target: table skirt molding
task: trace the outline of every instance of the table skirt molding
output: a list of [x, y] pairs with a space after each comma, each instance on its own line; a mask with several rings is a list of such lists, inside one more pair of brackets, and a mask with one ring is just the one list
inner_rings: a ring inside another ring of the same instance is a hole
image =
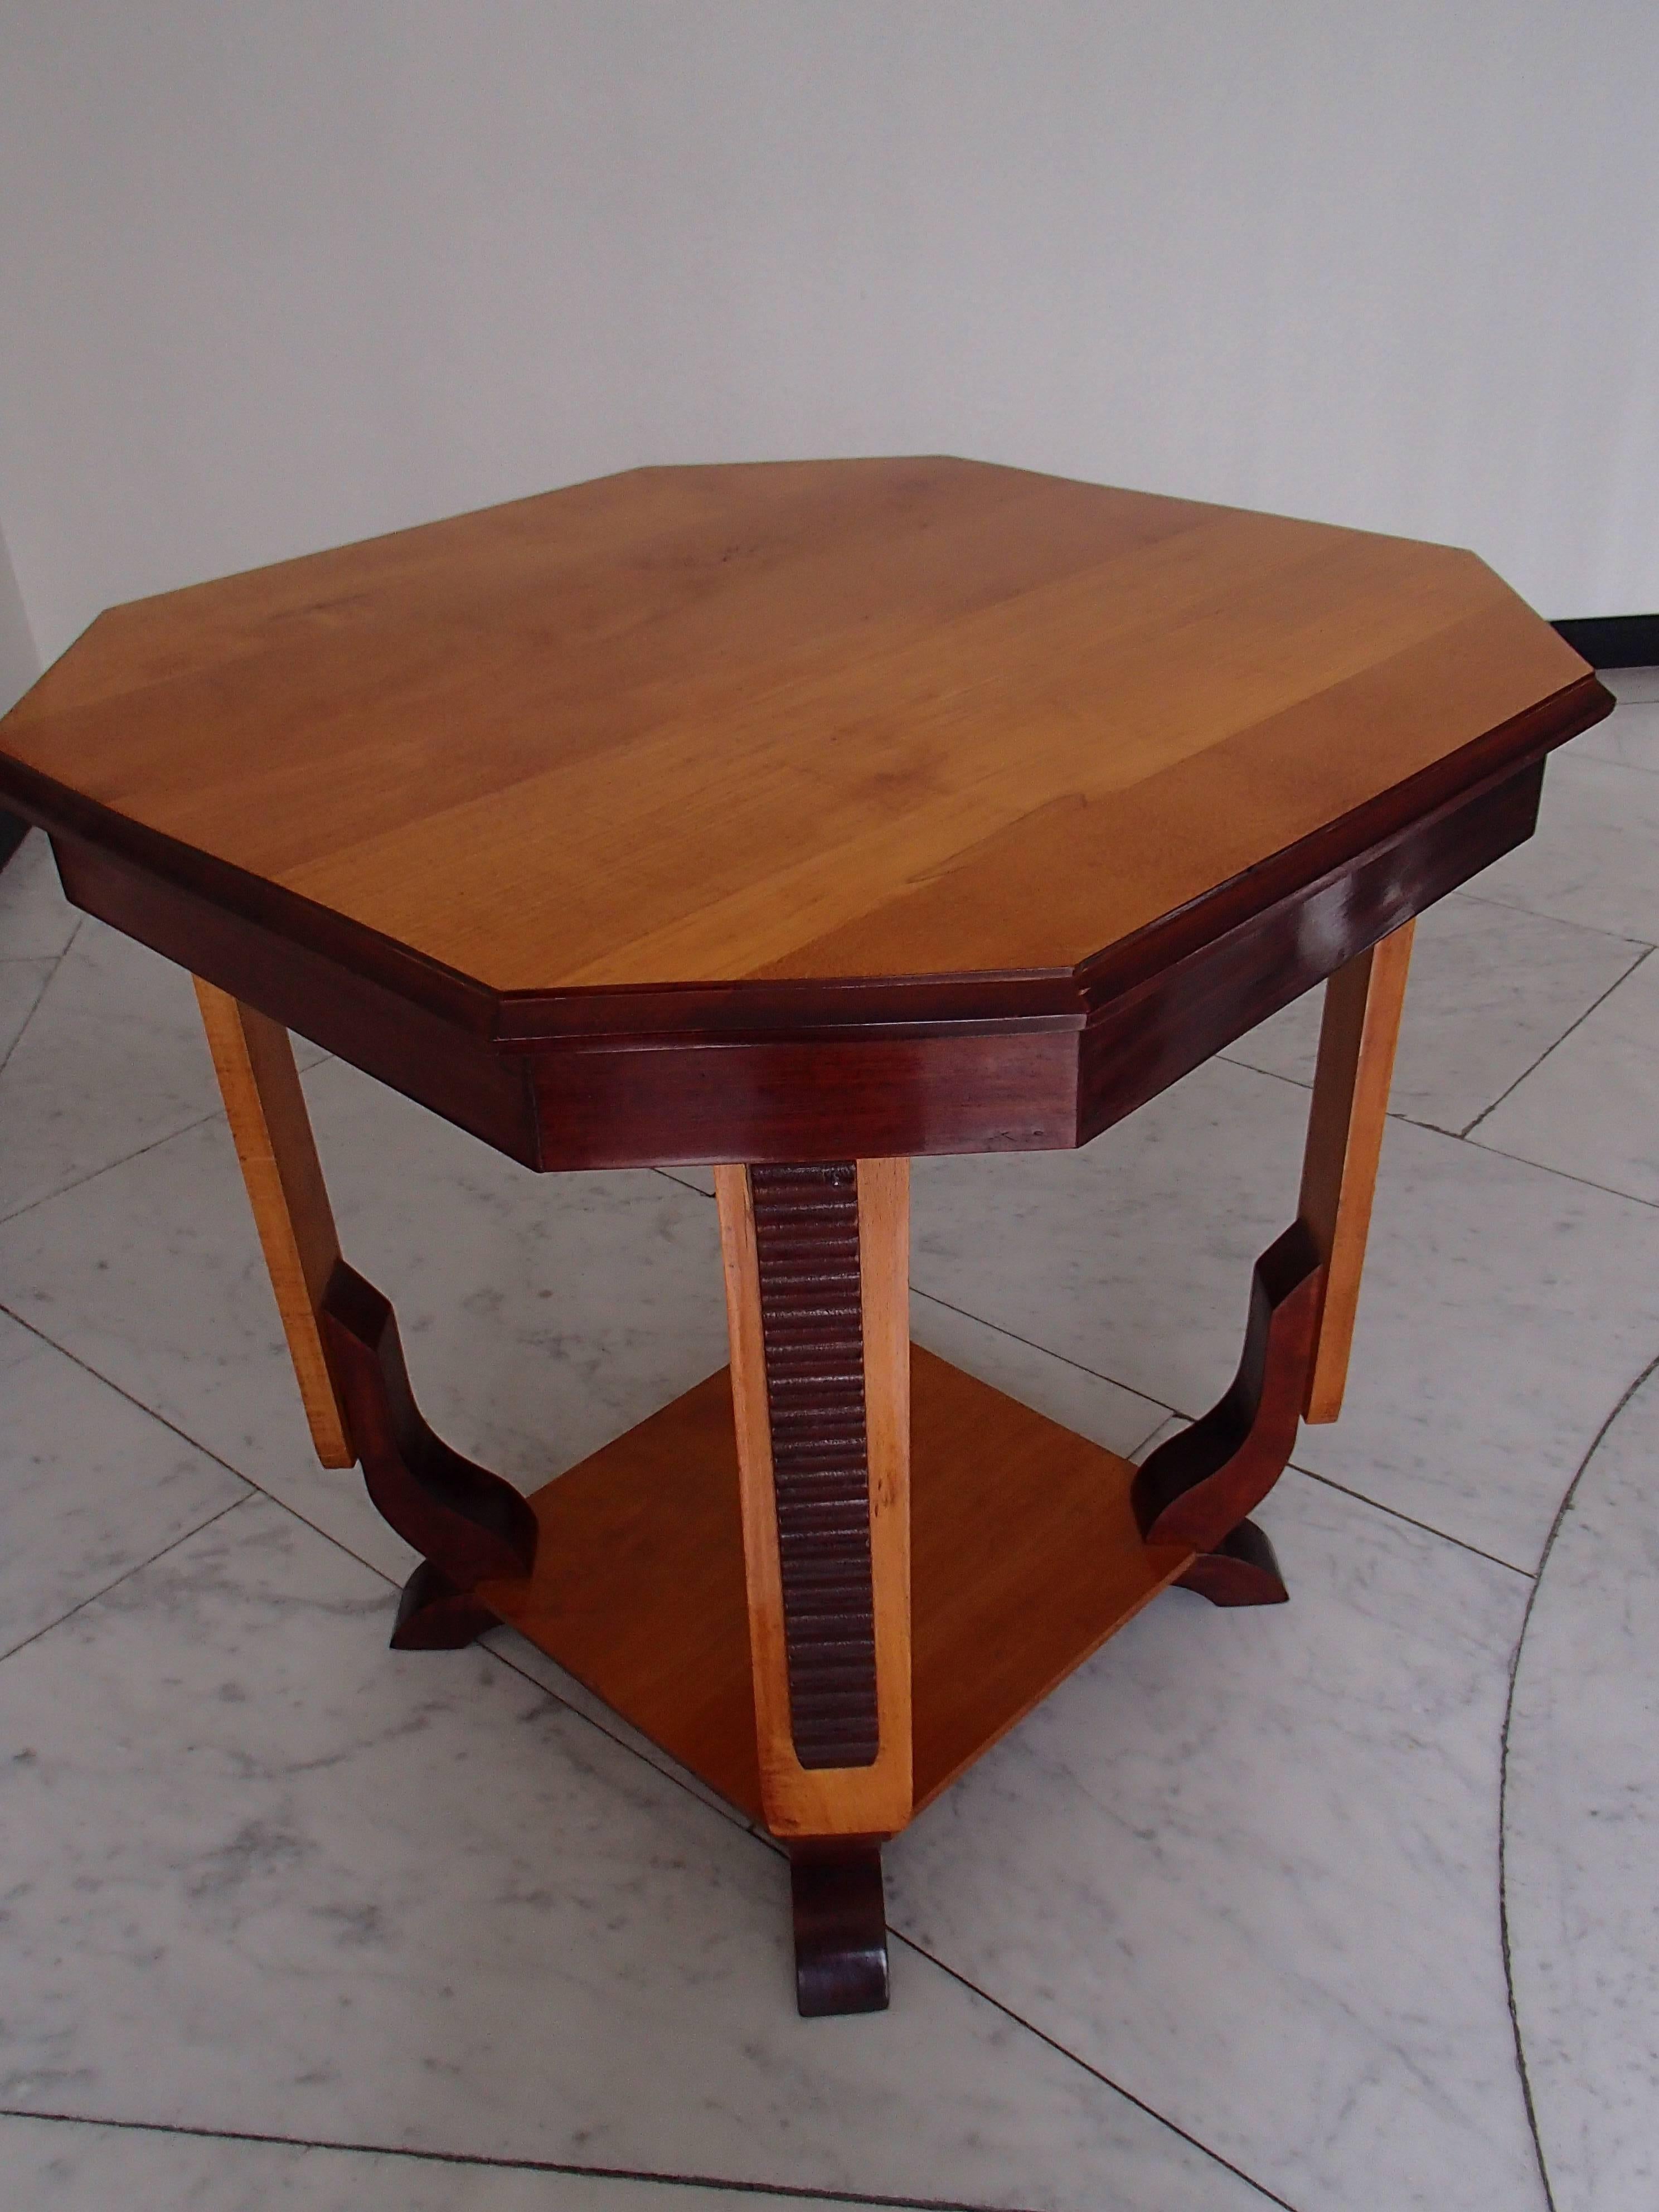
[[1600, 718], [1612, 701], [1589, 677], [1073, 971], [723, 983], [647, 991], [503, 994], [367, 933], [287, 890], [199, 855], [12, 763], [7, 779], [15, 800], [49, 830], [66, 893], [80, 907], [531, 1168], [544, 1171], [641, 1165], [779, 1164], [1075, 1146], [1091, 1139], [1533, 835], [1547, 751]]

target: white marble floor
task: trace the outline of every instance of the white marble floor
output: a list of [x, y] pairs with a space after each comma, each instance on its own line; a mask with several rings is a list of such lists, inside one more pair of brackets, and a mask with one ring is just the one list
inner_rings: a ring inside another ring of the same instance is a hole
[[[1294, 1595], [1281, 1610], [1226, 1614], [1174, 1592], [1117, 1638], [889, 1850], [896, 2003], [884, 2017], [803, 2023], [793, 2011], [781, 1862], [743, 1823], [512, 1635], [463, 1654], [392, 1655], [385, 1635], [408, 1554], [343, 1476], [313, 1465], [183, 978], [64, 907], [38, 838], [0, 878], [0, 1374], [6, 1540], [0, 1562], [0, 2198], [9, 2211], [708, 2212], [749, 2199], [1104, 2212], [1650, 2212], [1659, 2196], [1659, 671], [1617, 678], [1620, 712], [1552, 766], [1539, 838], [1425, 918], [1346, 1419], [1304, 1438], [1266, 1512]], [[1292, 1203], [1316, 1008], [1285, 1012], [1082, 1154], [927, 1163], [917, 1176], [915, 1330], [920, 1340], [1126, 1453], [1218, 1395], [1237, 1356], [1250, 1264]], [[395, 1298], [426, 1409], [456, 1444], [533, 1486], [721, 1362], [714, 1212], [696, 1173], [532, 1178], [337, 1063], [307, 1052], [306, 1079], [350, 1254]]]

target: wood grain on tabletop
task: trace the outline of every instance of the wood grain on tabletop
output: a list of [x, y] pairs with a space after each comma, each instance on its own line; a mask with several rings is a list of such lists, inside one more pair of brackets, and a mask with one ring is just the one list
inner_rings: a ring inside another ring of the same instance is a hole
[[105, 614], [0, 726], [0, 743], [21, 760], [131, 818], [295, 890], [501, 990], [1072, 966], [1585, 676], [1583, 662], [1473, 555], [1450, 549], [945, 459], [644, 469], [121, 607]]

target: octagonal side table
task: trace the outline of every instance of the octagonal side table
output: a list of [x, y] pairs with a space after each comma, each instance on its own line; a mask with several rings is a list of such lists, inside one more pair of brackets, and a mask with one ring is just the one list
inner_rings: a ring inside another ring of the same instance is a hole
[[[48, 830], [71, 899], [191, 969], [318, 1455], [362, 1471], [374, 1504], [420, 1554], [392, 1637], [401, 1650], [451, 1648], [508, 1621], [787, 1848], [793, 1869], [798, 2002], [807, 2014], [870, 2010], [888, 2001], [881, 1845], [1170, 1583], [1228, 1606], [1283, 1602], [1287, 1591], [1253, 1512], [1287, 1463], [1300, 1419], [1334, 1419], [1343, 1393], [1414, 915], [1532, 832], [1547, 752], [1612, 708], [1580, 659], [1469, 554], [950, 460], [641, 471], [111, 611], [0, 725], [0, 794]], [[1134, 1468], [908, 1342], [908, 1161], [917, 1155], [1084, 1144], [1283, 1004], [1323, 981], [1326, 1003], [1297, 1207], [1255, 1268], [1239, 1373], [1218, 1406]], [[297, 1030], [534, 1170], [714, 1163], [731, 1364], [526, 1498], [442, 1443], [414, 1403], [389, 1303], [342, 1255], [288, 1036]]]

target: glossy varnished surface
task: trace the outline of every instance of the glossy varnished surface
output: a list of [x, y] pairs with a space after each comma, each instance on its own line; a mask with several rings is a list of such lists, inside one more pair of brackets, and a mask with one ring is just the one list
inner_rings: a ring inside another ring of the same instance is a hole
[[134, 822], [310, 900], [502, 993], [1073, 967], [1584, 677], [1584, 664], [1469, 553], [954, 460], [889, 460], [640, 471], [118, 609], [102, 617], [3, 725], [14, 758]]
[[[915, 1804], [919, 1810], [1188, 1564], [1189, 1551], [1144, 1546], [1130, 1506], [1131, 1466], [919, 1348], [912, 1355], [914, 1419], [912, 1494]], [[733, 1803], [761, 1818], [730, 1383], [723, 1370], [543, 1489], [532, 1500], [542, 1532], [533, 1578], [483, 1585], [485, 1601]]]
[[249, 1006], [345, 1057], [532, 1167], [564, 1168], [690, 1161], [781, 1162], [1067, 1146], [1085, 1141], [1531, 834], [1543, 756], [1612, 705], [1582, 660], [1469, 553], [937, 459], [640, 471], [110, 611], [0, 725], [0, 792], [50, 829], [71, 897]]

